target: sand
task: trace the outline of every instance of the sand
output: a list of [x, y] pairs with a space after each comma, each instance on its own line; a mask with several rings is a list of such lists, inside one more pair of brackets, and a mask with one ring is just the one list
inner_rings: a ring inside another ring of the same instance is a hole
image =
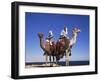
[[25, 65], [25, 68], [29, 68], [42, 67], [58, 67], [61, 66], [54, 63], [51, 64], [51, 66], [50, 65], [50, 63], [46, 63], [48, 64], [38, 64], [40, 65], [36, 64]]

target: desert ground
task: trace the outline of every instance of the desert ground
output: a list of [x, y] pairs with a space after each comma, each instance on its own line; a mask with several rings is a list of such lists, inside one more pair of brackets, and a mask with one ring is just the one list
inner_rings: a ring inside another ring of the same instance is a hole
[[48, 64], [35, 64], [25, 65], [25, 68], [32, 68], [39, 67], [58, 67], [59, 66], [60, 67], [62, 65], [58, 65], [54, 63], [51, 64], [51, 66], [50, 65], [50, 63], [46, 63]]

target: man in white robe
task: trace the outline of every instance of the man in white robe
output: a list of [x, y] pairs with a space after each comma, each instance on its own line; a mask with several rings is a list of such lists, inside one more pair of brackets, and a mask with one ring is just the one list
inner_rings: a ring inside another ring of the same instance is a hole
[[49, 42], [51, 46], [52, 44], [53, 32], [50, 30], [48, 35], [46, 39], [46, 42]]
[[69, 38], [68, 35], [68, 31], [67, 27], [63, 27], [65, 28], [61, 31], [60, 37], [64, 38], [62, 37], [64, 37], [68, 39]]

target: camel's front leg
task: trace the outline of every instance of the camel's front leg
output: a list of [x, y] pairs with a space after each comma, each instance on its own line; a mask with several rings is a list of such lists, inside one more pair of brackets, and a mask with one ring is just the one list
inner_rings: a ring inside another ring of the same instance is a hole
[[53, 63], [55, 63], [55, 57], [53, 56], [52, 55], [53, 59]]
[[65, 57], [66, 61], [66, 66], [69, 66], [69, 62], [70, 58], [69, 54], [70, 54], [69, 50], [66, 50], [66, 57], [65, 55], [66, 59]]
[[48, 59], [48, 55], [46, 53], [45, 58], [46, 65], [47, 67]]
[[50, 67], [53, 66], [53, 65], [51, 61], [51, 55], [49, 55], [50, 65]]

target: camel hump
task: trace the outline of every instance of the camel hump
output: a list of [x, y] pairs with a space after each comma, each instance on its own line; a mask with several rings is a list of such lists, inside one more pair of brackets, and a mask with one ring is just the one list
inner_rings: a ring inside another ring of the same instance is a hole
[[43, 36], [42, 32], [38, 32], [38, 35], [41, 39]]

